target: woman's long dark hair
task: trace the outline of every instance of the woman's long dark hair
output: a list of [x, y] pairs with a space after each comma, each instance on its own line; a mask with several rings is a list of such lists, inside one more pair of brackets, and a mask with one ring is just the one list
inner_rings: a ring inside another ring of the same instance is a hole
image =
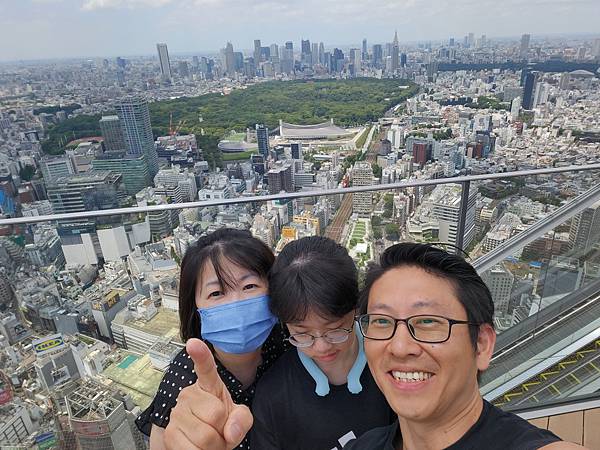
[[184, 342], [193, 337], [200, 338], [200, 322], [195, 299], [196, 285], [201, 275], [201, 271], [206, 262], [210, 262], [213, 266], [222, 290], [231, 286], [232, 280], [223, 266], [226, 262], [230, 262], [238, 266], [253, 272], [265, 280], [274, 260], [273, 252], [260, 240], [252, 236], [250, 232], [227, 228], [223, 228], [201, 238], [192, 246], [188, 249], [182, 261], [179, 291], [180, 336]]

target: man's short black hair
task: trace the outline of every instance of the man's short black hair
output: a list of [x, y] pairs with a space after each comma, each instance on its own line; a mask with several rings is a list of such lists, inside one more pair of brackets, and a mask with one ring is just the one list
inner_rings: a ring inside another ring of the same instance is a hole
[[[494, 304], [489, 289], [475, 270], [464, 258], [428, 244], [412, 243], [399, 243], [387, 248], [381, 256], [379, 265], [372, 265], [367, 273], [365, 285], [360, 297], [360, 309], [362, 314], [367, 312], [369, 292], [375, 282], [389, 270], [400, 267], [418, 267], [431, 274], [446, 280], [454, 287], [456, 296], [466, 310], [468, 321], [479, 324], [488, 324], [493, 327]], [[470, 331], [471, 342], [476, 346], [479, 331], [479, 327], [471, 326]]]
[[303, 238], [288, 243], [277, 257], [268, 277], [271, 301], [270, 306], [272, 312], [284, 323], [303, 321], [310, 310], [323, 318], [341, 318], [358, 307], [358, 294], [357, 269], [346, 249], [329, 238], [316, 236]]

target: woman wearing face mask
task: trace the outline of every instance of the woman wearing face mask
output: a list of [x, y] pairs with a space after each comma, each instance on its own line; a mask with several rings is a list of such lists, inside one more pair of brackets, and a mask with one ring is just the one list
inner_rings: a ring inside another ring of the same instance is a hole
[[374, 427], [390, 424], [396, 418], [369, 372], [363, 350], [362, 334], [358, 333], [354, 321], [358, 299], [357, 271], [353, 261], [345, 249], [333, 241], [323, 237], [310, 237], [291, 242], [282, 250], [269, 274], [271, 310], [287, 327], [290, 333], [289, 342], [296, 347], [282, 356], [259, 382], [253, 406], [254, 425], [250, 433], [251, 447], [262, 450], [289, 450], [340, 449], [347, 443]]
[[[269, 310], [267, 274], [273, 264], [274, 256], [267, 246], [248, 232], [231, 229], [222, 229], [202, 238], [186, 252], [181, 265], [179, 300], [180, 332], [183, 343], [192, 338], [201, 337], [209, 346], [216, 362], [219, 375], [235, 403], [250, 406], [253, 400], [256, 382], [286, 348], [285, 334]], [[169, 425], [171, 410], [175, 407], [179, 393], [184, 389], [193, 387], [197, 379], [192, 361], [184, 349], [172, 361], [159, 386], [158, 391], [152, 403], [136, 420], [137, 427], [150, 438], [151, 450], [159, 450], [165, 447], [163, 440], [164, 428]], [[238, 448], [249, 449], [245, 438]]]

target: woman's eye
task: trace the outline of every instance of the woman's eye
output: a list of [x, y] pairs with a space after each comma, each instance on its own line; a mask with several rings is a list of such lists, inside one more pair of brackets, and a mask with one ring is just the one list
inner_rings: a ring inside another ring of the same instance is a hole
[[246, 290], [257, 288], [259, 286], [256, 284], [248, 284], [246, 285], [245, 285], [243, 289]]
[[217, 297], [222, 295], [222, 292], [220, 291], [215, 291], [211, 292], [208, 296], [209, 297]]

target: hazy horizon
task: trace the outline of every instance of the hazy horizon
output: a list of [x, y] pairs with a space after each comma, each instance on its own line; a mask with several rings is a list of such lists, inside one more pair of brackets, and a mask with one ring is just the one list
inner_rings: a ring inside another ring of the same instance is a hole
[[501, 4], [491, 0], [457, 0], [451, 3], [420, 0], [383, 0], [374, 8], [366, 8], [360, 0], [332, 0], [324, 2], [309, 0], [300, 3], [289, 0], [254, 0], [23, 0], [9, 5], [5, 0], [0, 3], [0, 41], [11, 43], [0, 48], [0, 61], [11, 62], [22, 61], [156, 55], [156, 42], [167, 42], [170, 54], [214, 54], [230, 40], [236, 50], [250, 50], [254, 39], [261, 39], [262, 46], [292, 40], [296, 49], [302, 38], [332, 46], [358, 46], [365, 36], [370, 44], [390, 42], [396, 29], [400, 42], [442, 41], [454, 37], [458, 43], [471, 31], [478, 37], [485, 33], [488, 38], [507, 38], [529, 33], [534, 41], [537, 36], [582, 35], [600, 35], [597, 19], [600, 15], [600, 2], [596, 0], [507, 0]]

